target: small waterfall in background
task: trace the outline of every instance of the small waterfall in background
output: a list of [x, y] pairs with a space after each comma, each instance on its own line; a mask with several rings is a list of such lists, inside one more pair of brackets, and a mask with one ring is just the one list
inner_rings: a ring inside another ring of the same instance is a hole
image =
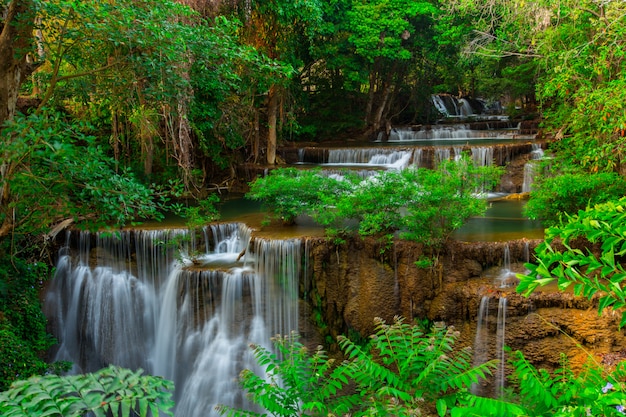
[[329, 150], [327, 163], [333, 165], [346, 165], [355, 166], [359, 165], [383, 167], [389, 169], [401, 170], [407, 167], [413, 155], [412, 150], [401, 150], [378, 148], [360, 148], [356, 149], [333, 149]]
[[532, 150], [530, 154], [530, 159], [524, 166], [523, 176], [522, 191], [524, 193], [531, 191], [535, 176], [539, 167], [538, 161], [542, 159], [544, 155], [543, 149], [537, 144], [532, 144]]
[[511, 270], [510, 251], [508, 244], [505, 244], [503, 252], [503, 264], [502, 268], [500, 272], [496, 278], [496, 284], [501, 288], [508, 288], [516, 286], [519, 282], [515, 272]]
[[471, 150], [472, 159], [476, 167], [477, 166], [489, 166], [493, 165], [494, 157], [494, 147], [480, 146], [478, 147], [472, 147]]
[[251, 230], [242, 223], [209, 225], [199, 235], [185, 230], [145, 230], [123, 231], [112, 234], [80, 233], [77, 255], [72, 253], [69, 239], [58, 260], [56, 273], [46, 297], [46, 311], [60, 345], [55, 359], [74, 362], [74, 372], [91, 372], [111, 364], [145, 371], [173, 380], [176, 385], [176, 415], [180, 417], [217, 416], [214, 405], [249, 406], [237, 382], [238, 373], [245, 367], [259, 372], [249, 344], [271, 347], [271, 337], [298, 331], [298, 283], [301, 267], [301, 243], [299, 239], [285, 240], [251, 239]]
[[413, 161], [413, 165], [418, 168], [422, 166], [423, 166], [423, 149], [421, 148], [417, 148], [414, 150]]
[[457, 161], [461, 160], [462, 156], [463, 156], [462, 152], [463, 150], [463, 146], [454, 146], [452, 147], [454, 156], [454, 160]]
[[495, 324], [493, 317], [490, 316], [489, 305], [492, 296], [482, 296], [480, 302], [478, 311], [476, 332], [473, 349], [474, 354], [473, 359], [473, 365], [476, 366], [483, 364], [493, 358], [498, 359], [498, 366], [494, 374], [492, 391], [488, 389], [491, 383], [485, 382], [472, 384], [471, 393], [478, 395], [492, 395], [496, 398], [503, 394], [506, 383], [506, 361], [507, 361], [505, 348], [506, 344], [506, 321], [507, 299], [505, 296], [498, 296], [498, 307], [496, 313]]
[[452, 156], [451, 149], [449, 148], [437, 147], [439, 148], [435, 148], [434, 153], [434, 162], [435, 166], [439, 166], [442, 162], [450, 160], [451, 156]]

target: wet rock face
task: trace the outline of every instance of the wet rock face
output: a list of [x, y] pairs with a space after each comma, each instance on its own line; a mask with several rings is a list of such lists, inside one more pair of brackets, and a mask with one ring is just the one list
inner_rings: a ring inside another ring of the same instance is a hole
[[[582, 364], [589, 351], [600, 359], [626, 351], [626, 335], [618, 330], [619, 314], [608, 312], [598, 317], [596, 304], [555, 288], [540, 289], [527, 298], [515, 293], [515, 287], [500, 276], [503, 266], [503, 247], [508, 244], [511, 266], [510, 277], [514, 277], [514, 272], [523, 272], [525, 259], [539, 241], [487, 242], [468, 243], [452, 242], [443, 249], [437, 264], [430, 268], [419, 268], [415, 263], [423, 253], [421, 245], [410, 242], [396, 242], [392, 247], [384, 248], [372, 240], [355, 239], [341, 246], [334, 246], [322, 239], [311, 241], [308, 295], [313, 308], [324, 319], [327, 334], [333, 336], [358, 333], [365, 337], [374, 332], [373, 319], [378, 316], [390, 322], [396, 314], [410, 319], [425, 318], [455, 326], [461, 332], [458, 347], [475, 346], [479, 306], [484, 297], [488, 297], [489, 313], [484, 320], [487, 337], [495, 339], [499, 299], [507, 298], [505, 344], [515, 350], [522, 350], [529, 360], [538, 366], [554, 370], [559, 364], [560, 354], [565, 353], [575, 366]], [[495, 340], [487, 340], [485, 344], [495, 346]]]

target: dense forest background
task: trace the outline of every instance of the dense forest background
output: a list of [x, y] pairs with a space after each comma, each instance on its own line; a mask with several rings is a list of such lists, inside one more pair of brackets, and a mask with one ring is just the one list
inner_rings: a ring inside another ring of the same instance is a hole
[[39, 356], [51, 344], [37, 298], [48, 276], [47, 244], [62, 227], [122, 226], [141, 219], [162, 219], [166, 211], [210, 217], [210, 204], [216, 191], [237, 181], [236, 168], [242, 164], [281, 165], [275, 149], [284, 142], [368, 139], [394, 125], [432, 123], [440, 117], [430, 103], [431, 94], [447, 94], [504, 104], [507, 115], [541, 119], [542, 134], [552, 139], [552, 175], [577, 173], [580, 182], [604, 173], [623, 173], [626, 92], [625, 33], [626, 2], [613, 0], [484, 0], [262, 0], [153, 0], [0, 0], [0, 283], [0, 387], [5, 388], [14, 379], [49, 369]]

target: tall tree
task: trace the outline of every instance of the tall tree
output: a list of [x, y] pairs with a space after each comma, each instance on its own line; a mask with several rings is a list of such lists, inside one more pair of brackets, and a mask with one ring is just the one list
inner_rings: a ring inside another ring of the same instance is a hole
[[535, 2], [498, 0], [474, 1], [448, 0], [446, 4], [452, 5], [452, 13], [466, 13], [474, 18], [475, 35], [467, 46], [473, 53], [506, 59], [517, 58], [520, 65], [535, 69], [537, 76], [536, 93], [543, 112], [545, 126], [557, 140], [555, 147], [566, 164], [579, 165], [591, 172], [616, 170], [625, 173], [623, 139], [626, 134], [626, 115], [624, 111], [626, 70], [626, 32], [626, 5], [623, 1], [567, 0], [544, 0]]
[[395, 88], [402, 82], [407, 73], [406, 64], [415, 58], [422, 45], [410, 38], [418, 38], [421, 31], [426, 31], [433, 23], [433, 17], [437, 10], [430, 1], [390, 0], [377, 0], [375, 1], [354, 1], [351, 10], [348, 14], [350, 35], [349, 42], [353, 45], [355, 54], [364, 59], [368, 74], [367, 86], [368, 98], [365, 111], [365, 120], [371, 132], [377, 132], [381, 127], [384, 111], [390, 107], [390, 101]]
[[29, 59], [29, 55], [32, 51], [34, 23], [36, 8], [33, 0], [6, 0], [0, 3], [0, 129], [5, 121], [10, 119], [14, 116], [21, 84], [33, 71], [36, 67], [33, 62]]
[[[321, 22], [321, 3], [317, 0], [273, 0], [269, 1], [249, 1], [249, 8], [244, 7], [243, 11], [245, 22], [245, 36], [251, 44], [271, 58], [281, 62], [284, 66], [291, 69], [291, 77], [302, 67], [302, 57], [298, 53], [302, 51], [302, 45], [306, 48], [310, 45], [317, 27]], [[279, 117], [286, 98], [284, 89], [289, 82], [288, 78], [274, 80], [267, 88], [266, 100], [268, 132], [266, 155], [266, 160], [269, 165], [274, 165], [276, 161], [276, 151]]]

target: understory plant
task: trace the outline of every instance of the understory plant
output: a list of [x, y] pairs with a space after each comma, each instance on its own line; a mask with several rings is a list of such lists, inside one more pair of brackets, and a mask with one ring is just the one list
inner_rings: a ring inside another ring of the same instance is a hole
[[626, 312], [620, 309], [626, 306], [626, 292], [623, 286], [626, 275], [626, 271], [622, 262], [626, 251], [626, 196], [616, 201], [611, 201], [581, 210], [576, 214], [568, 217], [564, 225], [548, 228], [545, 233], [545, 239], [535, 250], [536, 261], [525, 265], [529, 272], [525, 274], [517, 274], [520, 281], [517, 292], [528, 295], [539, 287], [556, 281], [561, 291], [573, 286], [574, 295], [585, 297], [589, 299], [598, 298], [598, 309], [600, 313], [608, 307], [622, 313], [620, 327], [626, 326]]
[[507, 394], [500, 398], [482, 397], [471, 392], [472, 385], [490, 376], [499, 361], [495, 360], [473, 367], [471, 349], [453, 348], [459, 332], [438, 323], [426, 328], [424, 323], [412, 325], [397, 317], [390, 325], [376, 318], [376, 330], [367, 344], [361, 345], [344, 336], [338, 339], [345, 360], [339, 362], [329, 358], [319, 346], [311, 355], [296, 334], [274, 339], [275, 351], [254, 345], [256, 359], [266, 372], [262, 376], [245, 369], [241, 374], [241, 385], [253, 403], [259, 405], [261, 411], [242, 410], [222, 405], [217, 408], [219, 413], [230, 417], [255, 416], [402, 416], [501, 417], [556, 417], [621, 416], [626, 414], [626, 365], [623, 361], [610, 370], [590, 356], [580, 371], [573, 370], [565, 355], [561, 355], [561, 366], [552, 372], [537, 368], [519, 351], [511, 352], [509, 363], [512, 369]]
[[252, 416], [263, 415], [284, 416], [305, 415], [316, 416], [343, 415], [348, 412], [353, 416], [411, 416], [426, 412], [435, 412], [442, 417], [454, 406], [467, 403], [473, 396], [469, 391], [471, 385], [488, 376], [496, 365], [496, 360], [473, 367], [471, 361], [471, 354], [468, 349], [456, 350], [452, 349], [459, 334], [454, 329], [435, 324], [426, 330], [422, 325], [407, 324], [402, 318], [397, 318], [390, 325], [380, 319], [376, 319], [376, 330], [367, 346], [359, 345], [344, 336], [338, 341], [346, 360], [337, 363], [331, 359], [318, 347], [312, 355], [295, 337], [274, 339], [277, 354], [261, 347], [254, 347], [258, 363], [263, 366], [267, 375], [259, 376], [248, 370], [241, 372], [241, 383], [251, 400], [266, 410], [265, 414], [222, 406], [217, 407], [220, 414], [228, 416]]
[[626, 194], [626, 179], [617, 173], [611, 172], [592, 173], [580, 172], [569, 172], [556, 175], [547, 175], [538, 179], [533, 185], [533, 190], [525, 207], [525, 213], [529, 218], [541, 220], [546, 226], [553, 226], [562, 221], [567, 221], [566, 215], [575, 215], [578, 211], [594, 205], [619, 198]]
[[323, 175], [321, 169], [303, 170], [292, 168], [281, 168], [270, 171], [267, 176], [261, 177], [250, 183], [250, 189], [246, 195], [247, 198], [257, 201], [261, 201], [270, 213], [268, 221], [272, 219], [279, 220], [286, 224], [292, 224], [299, 215], [315, 213], [326, 206], [335, 196], [342, 195], [348, 188], [349, 184], [328, 176]]
[[142, 370], [135, 371], [111, 366], [94, 373], [69, 376], [48, 375], [32, 377], [28, 379], [15, 382], [10, 389], [0, 394], [0, 414], [4, 417], [28, 417], [37, 416], [60, 417], [79, 417], [90, 415], [97, 417], [117, 416], [122, 417], [139, 417], [167, 415], [174, 415], [171, 411], [174, 404], [171, 398], [173, 383], [160, 377], [144, 375]]
[[502, 168], [493, 166], [476, 166], [468, 157], [455, 161], [445, 161], [435, 169], [416, 168], [412, 167], [398, 171], [392, 170], [383, 171], [365, 179], [347, 173], [341, 178], [325, 176], [318, 170], [276, 169], [266, 176], [252, 182], [247, 198], [262, 201], [274, 217], [290, 223], [298, 216], [305, 213], [337, 235], [345, 234], [353, 225], [361, 236], [374, 236], [387, 241], [398, 233], [402, 238], [419, 242], [429, 246], [436, 246], [442, 243], [470, 217], [483, 214], [488, 205], [482, 193], [490, 190], [496, 183], [502, 172]]

